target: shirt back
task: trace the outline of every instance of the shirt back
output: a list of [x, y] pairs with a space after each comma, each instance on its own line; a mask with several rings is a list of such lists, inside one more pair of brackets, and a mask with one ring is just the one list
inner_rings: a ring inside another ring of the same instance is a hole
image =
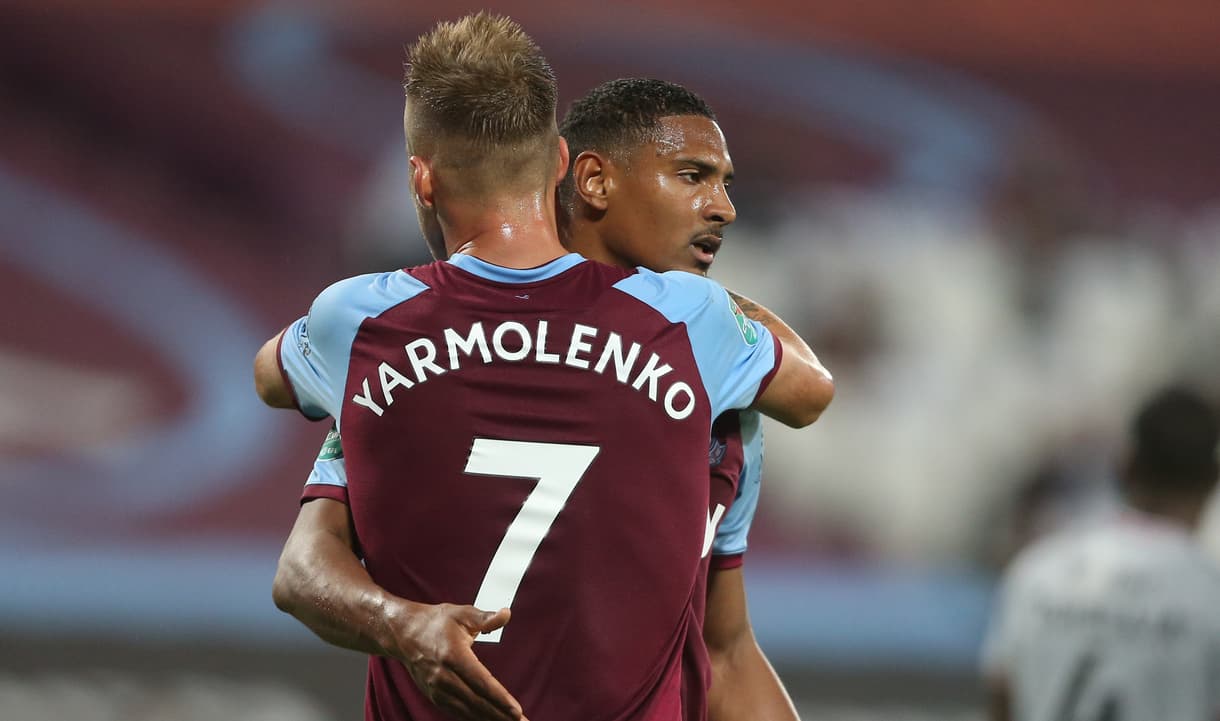
[[1111, 721], [1155, 719], [1159, 721], [1215, 721], [1220, 712], [1220, 574], [1183, 529], [1159, 521], [1130, 518], [1046, 541], [1019, 556], [1007, 578], [985, 650], [986, 671], [1008, 678], [1017, 719], [1024, 721]]
[[[752, 402], [778, 365], [777, 346], [762, 326], [742, 324], [722, 289], [697, 276], [619, 270], [570, 256], [533, 271], [509, 271], [468, 258], [344, 282], [323, 294], [285, 340], [280, 354], [303, 411], [339, 417], [348, 476], [347, 497], [367, 568], [375, 581], [396, 595], [427, 603], [471, 603], [483, 609], [512, 608], [512, 620], [503, 630], [478, 638], [474, 651], [535, 721], [703, 718], [701, 709], [683, 709], [683, 650], [699, 633], [709, 518], [708, 441], [712, 417]], [[400, 663], [374, 657], [370, 662], [368, 717], [382, 719], [443, 719], [417, 689]]]

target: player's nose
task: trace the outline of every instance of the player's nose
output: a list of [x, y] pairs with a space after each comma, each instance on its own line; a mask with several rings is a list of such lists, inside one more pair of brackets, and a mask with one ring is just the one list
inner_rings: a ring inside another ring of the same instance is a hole
[[736, 211], [725, 187], [721, 186], [712, 193], [705, 208], [705, 219], [723, 225], [732, 224], [736, 219]]

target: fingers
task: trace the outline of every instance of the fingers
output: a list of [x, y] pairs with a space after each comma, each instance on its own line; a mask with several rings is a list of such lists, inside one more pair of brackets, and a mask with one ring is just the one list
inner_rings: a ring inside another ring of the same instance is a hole
[[469, 688], [457, 687], [453, 688], [438, 688], [432, 700], [435, 704], [457, 718], [472, 721], [526, 721], [520, 710], [512, 711], [500, 708], [473, 693]]
[[511, 614], [507, 607], [494, 612], [480, 610], [474, 607], [441, 604], [427, 608], [418, 618], [430, 619], [414, 629], [416, 646], [426, 650], [422, 658], [408, 655], [404, 660], [417, 684], [434, 703], [461, 719], [501, 721], [526, 721], [521, 705], [478, 659], [472, 647], [475, 639], [479, 634], [499, 629], [507, 623]]
[[476, 699], [503, 714], [508, 714], [503, 718], [515, 720], [522, 718], [522, 709], [519, 703], [500, 683], [477, 658], [472, 651], [468, 651], [453, 659], [451, 668], [472, 698]]

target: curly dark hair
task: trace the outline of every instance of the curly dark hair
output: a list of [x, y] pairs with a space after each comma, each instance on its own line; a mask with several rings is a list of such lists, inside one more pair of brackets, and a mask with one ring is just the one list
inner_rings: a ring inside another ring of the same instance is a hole
[[[571, 157], [575, 159], [582, 151], [591, 150], [612, 155], [619, 155], [652, 138], [661, 118], [675, 116], [701, 116], [715, 121], [716, 117], [710, 106], [697, 94], [675, 83], [650, 78], [624, 78], [603, 83], [572, 103], [560, 124], [560, 133], [567, 141]], [[573, 178], [569, 172], [560, 188], [561, 201], [569, 208], [574, 194]]]

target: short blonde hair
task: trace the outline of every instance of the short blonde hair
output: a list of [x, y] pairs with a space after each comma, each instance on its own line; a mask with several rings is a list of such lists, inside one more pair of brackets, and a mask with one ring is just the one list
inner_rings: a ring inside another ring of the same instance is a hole
[[555, 129], [555, 111], [558, 91], [554, 73], [537, 45], [514, 20], [484, 11], [455, 21], [440, 23], [408, 49], [404, 86], [411, 111], [428, 130], [486, 147], [533, 139]]

